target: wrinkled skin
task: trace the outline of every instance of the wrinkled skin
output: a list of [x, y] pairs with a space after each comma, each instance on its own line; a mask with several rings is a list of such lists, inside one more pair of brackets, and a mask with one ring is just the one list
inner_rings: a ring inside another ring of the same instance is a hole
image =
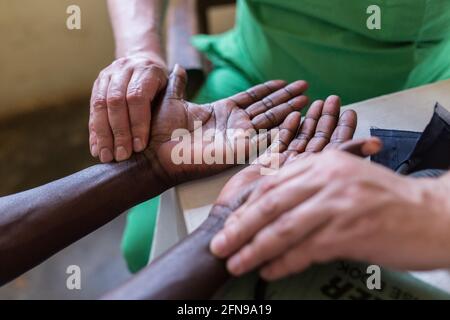
[[[150, 143], [145, 153], [152, 162], [157, 162], [163, 173], [170, 181], [170, 185], [218, 173], [226, 168], [236, 164], [238, 148], [232, 149], [234, 162], [230, 164], [222, 164], [218, 163], [208, 164], [204, 161], [200, 163], [176, 164], [173, 160], [173, 150], [180, 140], [191, 142], [187, 144], [192, 153], [197, 152], [201, 154], [208, 150], [224, 154], [230, 151], [230, 145], [235, 146], [237, 138], [230, 137], [229, 132], [233, 130], [240, 129], [246, 132], [253, 132], [257, 133], [261, 130], [268, 130], [278, 127], [290, 113], [299, 111], [306, 106], [308, 99], [303, 94], [307, 87], [306, 81], [297, 81], [287, 85], [284, 81], [276, 80], [262, 84], [228, 98], [204, 105], [200, 105], [189, 102], [183, 99], [186, 82], [186, 73], [182, 68], [176, 67], [170, 77], [167, 90], [161, 102], [154, 112], [151, 128]], [[205, 141], [201, 144], [194, 140], [195, 134], [204, 134], [209, 130], [214, 133], [209, 141]], [[251, 144], [253, 145], [258, 142], [258, 136], [254, 136], [244, 147], [242, 153], [248, 158]], [[184, 134], [176, 139], [172, 139], [172, 133], [181, 129], [185, 130]], [[194, 128], [195, 123], [201, 124]]]
[[91, 95], [89, 125], [89, 142], [91, 155], [99, 158], [101, 162], [106, 163], [114, 160], [121, 161], [128, 159], [134, 152], [140, 152], [144, 150], [148, 143], [150, 128], [151, 110], [156, 104], [155, 97], [166, 88], [168, 74], [162, 58], [148, 54], [135, 54], [119, 58], [101, 71], [93, 86]]
[[331, 151], [310, 158], [303, 162], [295, 162], [281, 170], [271, 183], [264, 183], [256, 188], [242, 207], [235, 211], [221, 234], [226, 240], [212, 249], [221, 257], [230, 256], [226, 266], [233, 275], [240, 275], [262, 265], [261, 275], [268, 280], [275, 280], [304, 270], [312, 264], [341, 259], [363, 261], [401, 270], [425, 270], [449, 267], [450, 231], [449, 175], [436, 179], [423, 178], [417, 179], [398, 175], [382, 167], [343, 153]]
[[338, 120], [340, 105], [338, 97], [330, 97], [325, 103], [318, 101], [314, 103], [308, 112], [305, 121], [300, 125], [301, 118], [299, 113], [291, 113], [281, 125], [279, 135], [268, 150], [251, 165], [242, 170], [231, 178], [223, 189], [213, 207], [208, 218], [198, 229], [153, 262], [130, 281], [104, 298], [107, 299], [208, 299], [230, 276], [225, 267], [225, 261], [213, 255], [209, 249], [210, 242], [213, 237], [222, 227], [229, 214], [243, 203], [250, 192], [260, 183], [267, 179], [269, 181], [274, 176], [261, 176], [261, 169], [268, 166], [267, 159], [276, 156], [281, 158], [280, 165], [285, 165], [296, 160], [303, 161], [307, 156], [326, 149], [339, 148], [363, 156], [374, 152], [373, 143], [375, 143], [375, 152], [379, 146], [379, 142], [371, 140], [347, 141], [352, 138], [356, 125], [356, 114], [352, 111], [346, 111]]

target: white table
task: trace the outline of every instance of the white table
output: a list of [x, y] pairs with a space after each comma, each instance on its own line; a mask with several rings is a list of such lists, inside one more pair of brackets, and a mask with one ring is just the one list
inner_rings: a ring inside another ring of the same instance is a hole
[[[434, 106], [437, 101], [450, 110], [450, 79], [433, 84], [396, 93], [345, 106], [344, 109], [351, 108], [358, 113], [358, 127], [355, 134], [355, 138], [370, 136], [370, 127], [416, 131], [422, 131], [431, 118]], [[178, 186], [164, 193], [161, 197], [160, 213], [158, 217], [152, 253], [151, 260], [158, 256], [200, 225], [207, 215], [214, 201], [225, 183], [240, 168], [235, 168], [216, 176]], [[414, 272], [413, 275], [450, 293], [450, 272], [446, 270], [437, 270], [430, 272]]]

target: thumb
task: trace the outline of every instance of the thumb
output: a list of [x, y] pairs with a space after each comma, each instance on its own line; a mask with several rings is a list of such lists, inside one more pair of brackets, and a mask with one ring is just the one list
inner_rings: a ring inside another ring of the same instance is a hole
[[375, 154], [379, 152], [382, 148], [382, 143], [380, 139], [373, 137], [369, 138], [365, 138], [353, 140], [346, 142], [339, 146], [338, 150], [344, 151], [360, 157], [367, 157]]
[[166, 98], [177, 99], [183, 99], [186, 87], [187, 81], [187, 74], [184, 68], [177, 64], [176, 64], [171, 74], [170, 74], [166, 92]]

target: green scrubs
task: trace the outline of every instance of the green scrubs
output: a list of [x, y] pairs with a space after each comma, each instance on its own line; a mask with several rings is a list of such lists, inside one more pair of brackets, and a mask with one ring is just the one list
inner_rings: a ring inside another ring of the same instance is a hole
[[[236, 24], [232, 31], [219, 35], [198, 35], [193, 40], [194, 45], [210, 59], [214, 66], [197, 98], [197, 102], [208, 102], [229, 96], [252, 85], [272, 79], [283, 79], [289, 81], [304, 79], [311, 85], [307, 95], [312, 99], [322, 99], [331, 94], [340, 95], [346, 104], [444, 79], [450, 78], [450, 0], [238, 0]], [[146, 264], [152, 239], [158, 199], [154, 199], [130, 211], [123, 243], [123, 250], [131, 270], [136, 271]], [[372, 4], [380, 8], [380, 29], [368, 29], [367, 20], [374, 17], [366, 11]]]

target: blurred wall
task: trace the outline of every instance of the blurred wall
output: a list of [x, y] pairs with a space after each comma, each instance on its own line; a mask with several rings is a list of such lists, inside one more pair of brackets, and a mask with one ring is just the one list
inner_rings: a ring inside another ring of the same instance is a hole
[[[114, 44], [105, 0], [0, 0], [0, 118], [49, 106], [58, 106], [90, 96], [91, 87], [100, 70], [114, 59]], [[221, 6], [209, 12], [212, 33], [222, 32], [232, 27], [234, 20], [234, 6]], [[68, 5], [78, 5], [81, 9], [81, 30], [68, 30], [66, 26], [68, 16], [66, 12]]]
[[[18, 113], [46, 106], [60, 105], [66, 102], [90, 95], [91, 86], [99, 71], [113, 59], [114, 49], [112, 34], [107, 13], [106, 0], [0, 0], [0, 117]], [[68, 30], [66, 26], [66, 20], [68, 16], [66, 10], [69, 5], [78, 5], [81, 9], [81, 30]]]

